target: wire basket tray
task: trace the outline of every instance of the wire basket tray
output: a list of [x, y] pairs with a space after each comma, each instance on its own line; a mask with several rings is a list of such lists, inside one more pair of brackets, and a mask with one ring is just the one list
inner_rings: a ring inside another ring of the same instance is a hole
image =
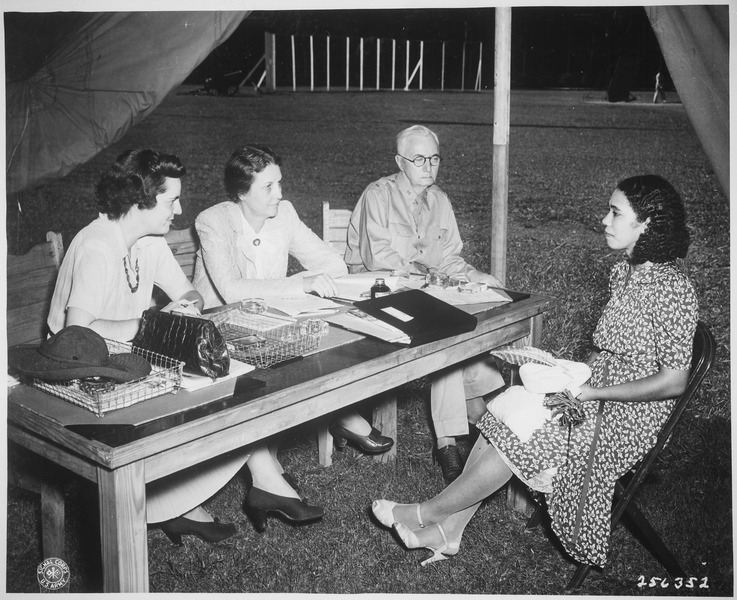
[[231, 357], [261, 369], [301, 356], [318, 348], [321, 338], [327, 335], [329, 327], [327, 322], [319, 319], [310, 319], [298, 322], [264, 314], [254, 314], [238, 308], [219, 313], [215, 320], [218, 328], [225, 340]]
[[180, 388], [184, 363], [154, 352], [137, 347], [127, 343], [106, 339], [109, 354], [127, 353], [131, 352], [145, 358], [152, 366], [151, 372], [145, 378], [123, 383], [108, 381], [94, 381], [77, 379], [63, 382], [52, 382], [34, 378], [29, 382], [31, 386], [89, 410], [101, 417], [108, 412], [126, 407], [168, 393], [175, 393]]

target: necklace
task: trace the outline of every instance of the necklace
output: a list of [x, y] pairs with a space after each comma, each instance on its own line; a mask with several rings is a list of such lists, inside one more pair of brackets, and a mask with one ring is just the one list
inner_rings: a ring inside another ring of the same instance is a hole
[[129, 270], [126, 262], [126, 258], [128, 258], [128, 262], [130, 262], [130, 258], [126, 256], [123, 259], [123, 264], [125, 272], [127, 282], [130, 289], [131, 293], [135, 293], [138, 290], [140, 278], [139, 275], [139, 269], [138, 258], [136, 258], [135, 267], [131, 264], [131, 269], [135, 270], [135, 284], [131, 283]]

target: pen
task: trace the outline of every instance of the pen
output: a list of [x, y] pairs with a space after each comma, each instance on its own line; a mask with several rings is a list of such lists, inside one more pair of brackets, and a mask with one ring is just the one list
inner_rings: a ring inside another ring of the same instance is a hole
[[302, 318], [303, 317], [312, 317], [316, 316], [320, 317], [329, 316], [337, 313], [339, 309], [331, 308], [323, 308], [325, 309], [320, 309], [311, 312], [299, 313], [298, 317]]

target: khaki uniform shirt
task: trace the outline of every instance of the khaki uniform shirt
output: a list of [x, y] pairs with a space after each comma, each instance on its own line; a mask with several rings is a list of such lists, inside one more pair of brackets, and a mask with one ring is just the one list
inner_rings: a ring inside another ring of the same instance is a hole
[[[349, 228], [345, 260], [350, 272], [393, 270], [424, 273], [432, 269], [450, 275], [466, 274], [473, 281], [472, 273], [476, 271], [460, 255], [463, 247], [451, 204], [446, 194], [435, 184], [426, 189], [426, 194], [418, 196], [405, 175], [400, 172], [372, 183], [365, 189], [352, 213]], [[416, 222], [414, 214], [415, 204], [420, 201], [419, 217]]]

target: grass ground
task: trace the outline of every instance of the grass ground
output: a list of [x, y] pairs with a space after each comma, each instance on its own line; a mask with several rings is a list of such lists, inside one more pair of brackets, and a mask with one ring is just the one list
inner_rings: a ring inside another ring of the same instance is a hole
[[[729, 208], [681, 105], [589, 103], [581, 92], [527, 92], [512, 93], [509, 201], [508, 286], [557, 296], [558, 308], [546, 319], [543, 347], [565, 358], [583, 358], [606, 294], [607, 272], [617, 257], [606, 248], [599, 223], [612, 188], [626, 175], [655, 172], [670, 180], [684, 195], [693, 233], [692, 249], [685, 264], [697, 289], [702, 319], [712, 327], [718, 342], [717, 362], [684, 418], [653, 479], [642, 489], [639, 504], [692, 577], [708, 578], [706, 589], [641, 588], [639, 579], [666, 576], [655, 560], [621, 527], [614, 532], [609, 567], [588, 577], [580, 593], [599, 595], [733, 595], [729, 307]], [[306, 426], [284, 433], [282, 462], [300, 481], [306, 497], [327, 510], [321, 523], [296, 529], [273, 519], [265, 535], [256, 534], [240, 510], [246, 483], [237, 477], [207, 504], [220, 519], [238, 522], [239, 534], [217, 547], [192, 539], [176, 548], [157, 530], [149, 533], [150, 590], [157, 592], [464, 593], [473, 594], [557, 594], [575, 568], [541, 530], [524, 533], [525, 516], [508, 509], [501, 494], [490, 498], [468, 529], [458, 557], [420, 569], [423, 551], [408, 552], [367, 516], [371, 500], [382, 496], [405, 502], [436, 494], [443, 480], [431, 457], [432, 435], [427, 415], [428, 386], [421, 380], [400, 390], [399, 458], [394, 465], [381, 465], [351, 450], [343, 451], [330, 469], [319, 468], [313, 431]], [[405, 126], [420, 121], [439, 133], [444, 160], [438, 181], [452, 198], [469, 262], [488, 269], [492, 141], [492, 95], [429, 92], [208, 97], [173, 95], [119, 142], [60, 181], [23, 195], [19, 214], [13, 198], [8, 207], [7, 231], [9, 252], [23, 252], [51, 229], [63, 232], [65, 243], [96, 214], [91, 192], [98, 176], [123, 149], [141, 145], [177, 153], [189, 169], [177, 228], [189, 225], [200, 210], [223, 199], [220, 180], [222, 165], [234, 147], [245, 142], [267, 143], [284, 157], [284, 193], [312, 229], [320, 230], [320, 200], [329, 199], [333, 207], [352, 207], [366, 183], [393, 171], [393, 137]], [[67, 482], [67, 559], [72, 571], [72, 591], [93, 591], [100, 587], [95, 490], [83, 481]], [[11, 487], [8, 493], [7, 591], [36, 592], [35, 567], [39, 560], [39, 511], [37, 499]]]

